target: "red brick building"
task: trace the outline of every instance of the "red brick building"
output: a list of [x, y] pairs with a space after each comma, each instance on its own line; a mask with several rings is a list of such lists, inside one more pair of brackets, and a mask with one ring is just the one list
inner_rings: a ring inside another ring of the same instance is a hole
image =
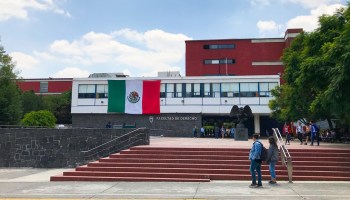
[[17, 84], [22, 91], [26, 91], [33, 90], [35, 94], [45, 95], [60, 94], [64, 92], [68, 91], [72, 89], [72, 83], [73, 79], [71, 78], [41, 78], [37, 79], [21, 79], [17, 80]]
[[281, 38], [232, 39], [204, 40], [192, 40], [186, 41], [186, 76], [197, 76], [220, 75], [275, 75], [283, 73], [283, 65], [281, 58], [284, 49], [289, 46], [293, 38], [303, 30], [301, 29], [288, 29], [285, 33], [285, 37]]

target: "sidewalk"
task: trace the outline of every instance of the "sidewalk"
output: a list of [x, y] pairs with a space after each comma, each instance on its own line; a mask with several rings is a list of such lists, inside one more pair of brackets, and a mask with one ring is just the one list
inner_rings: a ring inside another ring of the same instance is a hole
[[[350, 199], [350, 182], [298, 182], [290, 183], [282, 181], [275, 185], [270, 185], [265, 181], [262, 188], [249, 188], [250, 181], [214, 181], [206, 183], [153, 182], [49, 182], [50, 176], [59, 174], [70, 169], [43, 169], [21, 168], [0, 168], [0, 199], [12, 198], [23, 199], [110, 199], [260, 199], [281, 199], [285, 200], [316, 199]], [[179, 138], [160, 138], [152, 137], [151, 142], [151, 146], [200, 147], [230, 148], [246, 146], [250, 148], [252, 141], [239, 142], [227, 139]], [[333, 144], [321, 143], [321, 146], [313, 146], [299, 145], [296, 141], [286, 147], [291, 148], [350, 148], [348, 144]]]

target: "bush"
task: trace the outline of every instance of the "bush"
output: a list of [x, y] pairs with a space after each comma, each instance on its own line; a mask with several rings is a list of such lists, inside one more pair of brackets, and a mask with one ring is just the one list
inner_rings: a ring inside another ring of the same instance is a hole
[[55, 127], [56, 122], [56, 118], [55, 117], [50, 111], [45, 110], [41, 110], [39, 111], [33, 111], [29, 113], [25, 114], [24, 118], [21, 120], [21, 124], [25, 126], [38, 126], [51, 127], [51, 128]]

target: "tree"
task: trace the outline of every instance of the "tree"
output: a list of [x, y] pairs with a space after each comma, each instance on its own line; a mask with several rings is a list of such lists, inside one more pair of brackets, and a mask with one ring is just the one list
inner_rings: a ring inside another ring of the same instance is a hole
[[303, 33], [297, 36], [289, 48], [285, 49], [282, 59], [285, 65], [285, 69], [283, 77], [285, 83], [280, 87], [273, 91], [275, 99], [271, 101], [269, 105], [273, 114], [277, 119], [284, 120], [317, 119], [327, 119], [331, 128], [330, 118], [338, 118], [350, 122], [349, 102], [350, 98], [349, 91], [345, 83], [349, 83], [350, 69], [349, 71], [350, 51], [350, 28], [349, 7], [345, 10], [340, 10], [335, 14], [331, 16], [321, 16], [319, 19], [320, 27], [313, 32], [309, 33]]
[[45, 110], [41, 110], [39, 111], [34, 111], [27, 113], [21, 121], [21, 124], [25, 126], [36, 126], [51, 127], [51, 128], [55, 127], [56, 122], [56, 118], [55, 117], [50, 111]]
[[45, 109], [46, 109], [53, 113], [57, 119], [57, 123], [64, 124], [71, 124], [71, 91], [67, 91], [69, 92], [65, 92], [60, 95], [53, 95], [45, 96], [44, 99], [44, 105]]
[[22, 105], [23, 113], [24, 114], [28, 113], [32, 111], [36, 111], [44, 109], [43, 101], [43, 97], [40, 95], [36, 95], [33, 90], [28, 90], [30, 91], [23, 92], [21, 96], [22, 101]]
[[2, 45], [0, 45], [0, 124], [5, 124], [10, 125], [17, 124], [21, 118], [22, 114], [21, 104], [20, 91], [15, 82], [15, 80], [17, 77], [17, 72], [15, 72], [15, 65], [12, 61], [11, 56], [7, 55]]

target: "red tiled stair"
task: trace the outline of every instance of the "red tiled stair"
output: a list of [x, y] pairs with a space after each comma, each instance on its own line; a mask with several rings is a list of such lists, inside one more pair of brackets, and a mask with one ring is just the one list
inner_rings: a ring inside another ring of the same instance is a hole
[[[75, 171], [68, 171], [58, 176], [52, 176], [50, 181], [172, 181], [195, 182], [206, 182], [212, 180], [250, 180], [249, 166], [250, 162], [248, 159], [249, 148], [186, 148], [141, 147], [134, 147], [109, 156], [76, 168]], [[350, 181], [350, 150], [316, 149], [289, 149], [293, 162], [293, 181]], [[285, 167], [278, 163], [276, 167], [276, 172], [279, 180], [288, 180], [287, 171]], [[263, 179], [268, 181], [270, 177], [267, 164], [263, 164], [262, 169]]]

